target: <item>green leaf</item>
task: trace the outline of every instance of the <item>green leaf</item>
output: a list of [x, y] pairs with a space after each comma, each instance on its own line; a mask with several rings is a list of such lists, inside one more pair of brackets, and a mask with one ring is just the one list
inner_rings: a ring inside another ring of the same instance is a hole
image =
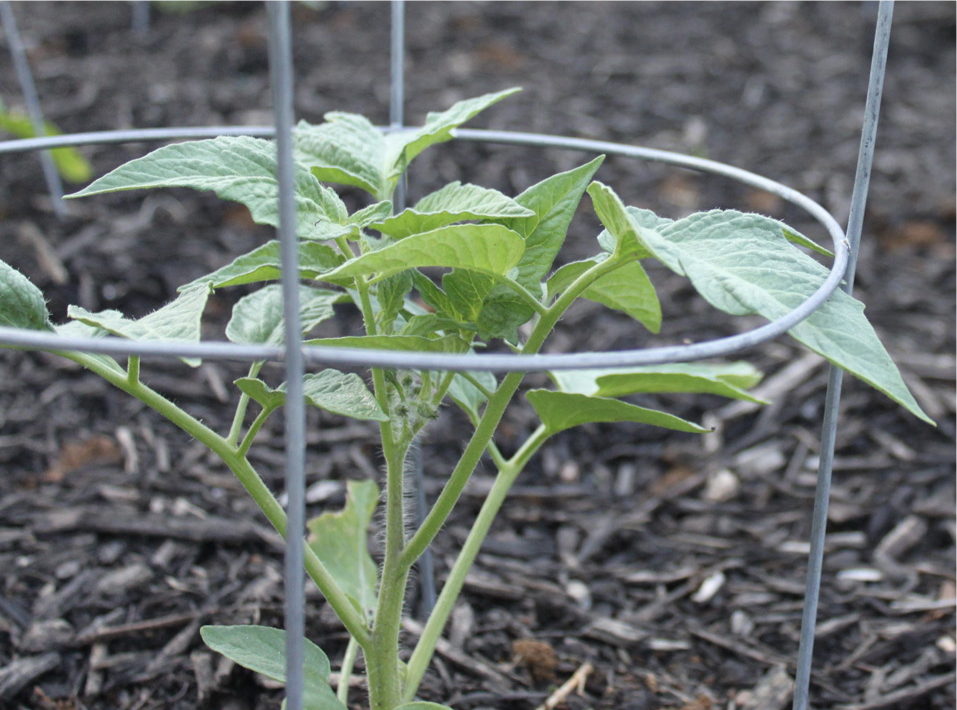
[[415, 701], [413, 702], [403, 704], [395, 708], [395, 710], [452, 710], [452, 708], [448, 706], [432, 702], [422, 701]]
[[[233, 308], [232, 316], [225, 330], [226, 337], [234, 343], [247, 344], [281, 345], [285, 340], [284, 329], [282, 287], [278, 285], [270, 285], [240, 299]], [[321, 322], [336, 315], [332, 306], [343, 298], [343, 294], [326, 290], [313, 288], [301, 285], [299, 290], [300, 294], [300, 308], [301, 330], [304, 335]]]
[[454, 269], [449, 273], [445, 274], [442, 279], [442, 286], [449, 300], [449, 304], [452, 310], [449, 314], [464, 323], [470, 323], [476, 321], [483, 307], [484, 300], [491, 292], [496, 283], [495, 279], [485, 274], [462, 269]]
[[546, 288], [547, 301], [552, 301], [562, 292], [566, 289], [579, 277], [595, 265], [604, 261], [608, 258], [608, 254], [601, 254], [584, 260], [568, 263], [556, 270], [548, 280]]
[[516, 198], [516, 202], [532, 211], [534, 216], [505, 220], [500, 222], [518, 233], [526, 240], [526, 249], [518, 266], [517, 282], [534, 293], [538, 293], [540, 289], [538, 285], [550, 269], [563, 243], [570, 223], [576, 211], [588, 183], [603, 161], [605, 156], [599, 156], [585, 165], [550, 177], [530, 187]]
[[592, 200], [595, 212], [613, 239], [613, 248], [609, 249], [607, 244], [602, 245], [616, 257], [633, 256], [638, 260], [652, 255], [639, 236], [639, 228], [642, 234], [646, 232], [654, 233], [654, 229], [644, 224], [640, 226], [630, 218], [617, 194], [604, 184], [596, 181], [590, 184], [587, 190]]
[[[480, 413], [479, 409], [487, 400], [486, 395], [461, 373], [457, 373], [453, 378], [446, 395], [458, 406], [469, 415], [473, 421], [478, 421]], [[489, 372], [471, 372], [467, 373], [478, 382], [488, 392], [494, 392], [498, 384], [494, 375]]]
[[363, 348], [413, 352], [462, 353], [468, 350], [468, 344], [456, 335], [431, 338], [418, 335], [376, 335], [374, 336], [350, 336], [335, 338], [321, 338], [304, 341], [304, 345], [317, 346]]
[[535, 313], [533, 308], [510, 288], [503, 284], [497, 284], [483, 302], [483, 306], [476, 323], [479, 335], [484, 340], [490, 340], [494, 338], [502, 338], [513, 344], [517, 344], [519, 340], [517, 329], [532, 318]]
[[[104, 337], [110, 334], [107, 331], [78, 321], [70, 321], [65, 324], [54, 326], [55, 331], [60, 335], [68, 337], [87, 337], [91, 338]], [[120, 366], [114, 358], [108, 355], [95, 353], [86, 353], [85, 357], [93, 359], [97, 361], [101, 364], [117, 373], [121, 374], [125, 372], [124, 368]]]
[[623, 312], [640, 322], [652, 333], [659, 333], [662, 316], [660, 304], [653, 285], [638, 261], [629, 261], [618, 268], [601, 276], [582, 292], [583, 297]]
[[[303, 381], [305, 399], [307, 404], [340, 415], [362, 420], [386, 421], [387, 417], [379, 407], [374, 397], [360, 377], [353, 373], [343, 373], [333, 369], [327, 369], [317, 373], [306, 374]], [[274, 390], [261, 380], [254, 378], [239, 378], [235, 383], [239, 389], [266, 409], [274, 409], [285, 404], [286, 390], [285, 382]]]
[[468, 220], [493, 219], [500, 221], [505, 218], [533, 217], [535, 213], [498, 191], [456, 181], [425, 197], [412, 208], [407, 209], [397, 215], [371, 226], [385, 234], [397, 239], [418, 233], [430, 231], [457, 222]]
[[[92, 313], [78, 306], [68, 306], [68, 317], [119, 336], [133, 340], [155, 341], [159, 340], [196, 343], [201, 339], [201, 319], [211, 288], [208, 283], [198, 283], [187, 288], [173, 301], [154, 312], [137, 320], [130, 320], [117, 311], [108, 310], [97, 313]], [[179, 358], [189, 365], [195, 367], [202, 362], [197, 358]]]
[[307, 526], [311, 534], [308, 543], [325, 567], [342, 589], [365, 613], [369, 619], [376, 606], [378, 578], [376, 565], [368, 550], [369, 526], [379, 500], [379, 487], [373, 480], [363, 481], [349, 480], [347, 484], [347, 497], [344, 509], [338, 512], [327, 512], [309, 521]]
[[[273, 240], [237, 258], [233, 262], [178, 289], [180, 291], [199, 283], [208, 282], [215, 289], [231, 286], [269, 281], [279, 280], [281, 275], [280, 242]], [[301, 242], [299, 248], [300, 278], [311, 279], [342, 264], [345, 260], [341, 253], [327, 245], [313, 242]]]
[[640, 407], [617, 400], [591, 396], [583, 394], [537, 389], [527, 392], [526, 396], [549, 433], [553, 434], [582, 424], [596, 422], [635, 422], [673, 430], [695, 433], [705, 433], [709, 430], [695, 424], [663, 412]]
[[320, 276], [322, 280], [375, 275], [374, 280], [380, 280], [390, 275], [410, 268], [425, 267], [443, 267], [462, 268], [502, 276], [518, 262], [524, 248], [523, 240], [514, 232], [496, 224], [465, 224], [445, 227], [428, 232], [411, 236], [372, 252], [367, 253], [348, 261], [337, 268]]
[[16, 328], [36, 330], [52, 330], [49, 314], [41, 291], [21, 273], [4, 262], [0, 260], [0, 325]]
[[[253, 625], [205, 626], [200, 629], [202, 639], [209, 648], [238, 664], [255, 672], [282, 683], [286, 683], [286, 634], [285, 630]], [[322, 650], [308, 639], [304, 639], [304, 676], [303, 683], [304, 707], [310, 710], [345, 710], [345, 706], [337, 699], [328, 682], [331, 670], [329, 660]]]
[[421, 297], [423, 302], [440, 314], [450, 317], [455, 310], [449, 298], [445, 292], [428, 277], [418, 271], [413, 271], [413, 283], [418, 292]]
[[[649, 230], [641, 233], [644, 245], [660, 260], [677, 273], [688, 277], [698, 292], [716, 308], [734, 315], [758, 314], [770, 320], [782, 317], [810, 297], [829, 275], [826, 268], [788, 242], [778, 221], [758, 215], [716, 210], [683, 218], [657, 232]], [[789, 331], [793, 337], [832, 363], [865, 381], [923, 420], [932, 423], [909, 392], [898, 371], [864, 314], [864, 305], [839, 289], [823, 306]]]
[[382, 133], [374, 125], [361, 115], [341, 112], [331, 112], [324, 115], [325, 122], [315, 127], [301, 120], [294, 131], [294, 153], [296, 160], [308, 167], [316, 178], [322, 181], [359, 187], [378, 199], [387, 197], [391, 192], [386, 181], [386, 144]]
[[[77, 197], [128, 190], [171, 187], [184, 187], [215, 192], [220, 198], [242, 203], [248, 207], [254, 222], [278, 227], [278, 183], [276, 177], [276, 148], [272, 142], [244, 136], [222, 137], [164, 146], [141, 158], [126, 163], [69, 197]], [[304, 166], [296, 164], [294, 172], [297, 219], [297, 233], [301, 238], [322, 240], [350, 234], [355, 227], [345, 225], [348, 215], [344, 204], [332, 190], [322, 185]]]
[[751, 395], [742, 388], [755, 386], [762, 379], [762, 373], [747, 362], [740, 361], [731, 363], [681, 363], [624, 368], [616, 370], [591, 370], [557, 371], [548, 373], [562, 391], [600, 397], [615, 398], [638, 393], [707, 393], [764, 404], [765, 402]]
[[376, 321], [380, 330], [384, 327], [390, 329], [397, 316], [404, 306], [406, 297], [412, 288], [413, 282], [411, 270], [405, 270], [391, 276], [379, 282], [376, 292], [376, 298], [380, 309], [376, 315]]
[[[76, 183], [89, 181], [93, 174], [92, 165], [76, 149], [69, 147], [59, 147], [49, 151], [55, 165], [60, 175], [67, 181]], [[31, 138], [36, 136], [31, 119], [27, 116], [7, 111], [0, 101], [0, 130], [10, 133], [19, 138]], [[46, 136], [62, 135], [58, 128], [49, 121], [44, 121], [44, 132]]]
[[389, 157], [389, 164], [392, 169], [391, 178], [404, 172], [412, 160], [427, 147], [450, 140], [453, 136], [454, 129], [495, 103], [520, 90], [518, 87], [461, 101], [444, 111], [427, 115], [425, 124], [421, 129], [387, 134], [385, 139]]
[[391, 201], [386, 200], [377, 202], [359, 210], [350, 215], [347, 220], [347, 224], [354, 225], [360, 228], [364, 228], [381, 221], [385, 219], [391, 215], [393, 207]]

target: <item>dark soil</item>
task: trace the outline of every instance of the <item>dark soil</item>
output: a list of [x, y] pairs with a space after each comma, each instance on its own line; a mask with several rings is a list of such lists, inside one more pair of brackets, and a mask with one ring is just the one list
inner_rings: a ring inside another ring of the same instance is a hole
[[[587, 662], [594, 670], [562, 706], [621, 710], [789, 707], [799, 628], [827, 368], [791, 341], [780, 340], [748, 355], [765, 370], [771, 405], [760, 410], [712, 398], [668, 398], [660, 405], [717, 427], [703, 438], [623, 426], [588, 426], [558, 438], [531, 463], [487, 542], [421, 695], [460, 708], [534, 709]], [[204, 649], [197, 630], [204, 622], [282, 624], [281, 545], [225, 468], [174, 427], [93, 376], [50, 355], [4, 351], [0, 402], [0, 707], [19, 709], [278, 708], [282, 692]], [[858, 381], [845, 381], [811, 697], [814, 708], [954, 708], [955, 451], [955, 4], [898, 3], [856, 293], [936, 429], [924, 425]], [[410, 124], [460, 99], [517, 84], [526, 90], [490, 110], [473, 125], [614, 140], [699, 154], [758, 172], [810, 194], [844, 222], [848, 216], [877, 3], [414, 3], [407, 5], [407, 110]], [[182, 15], [154, 10], [148, 32], [132, 31], [130, 3], [14, 3], [46, 115], [67, 132], [144, 127], [270, 123], [265, 11], [260, 3], [213, 3]], [[180, 285], [269, 239], [271, 231], [250, 224], [243, 210], [205, 194], [171, 190], [71, 201], [66, 219], [54, 216], [36, 155], [17, 155], [0, 161], [0, 256], [41, 286], [58, 323], [71, 303], [141, 315], [166, 302]], [[298, 116], [317, 123], [330, 110], [361, 111], [380, 124], [387, 120], [389, 6], [383, 3], [318, 3], [293, 7]], [[798, 211], [763, 193], [677, 169], [610, 158], [597, 175], [630, 202], [673, 217], [717, 206], [767, 212], [822, 240], [823, 232]], [[585, 161], [581, 154], [459, 143], [433, 148], [414, 164], [411, 196], [456, 178], [516, 193], [547, 175]], [[308, 483], [327, 482], [310, 503], [310, 513], [341, 505], [344, 479], [377, 475], [379, 460], [370, 428], [311, 413]], [[233, 365], [145, 363], [146, 379], [219, 431], [228, 429]], [[680, 279], [656, 273], [667, 322], [661, 343], [731, 334], [757, 323], [716, 316]], [[622, 349], [651, 342], [634, 325], [596, 307], [570, 313], [552, 349]], [[427, 493], [435, 496], [461, 444], [462, 421], [449, 411], [424, 440]], [[439, 584], [484, 496], [494, 468], [481, 468], [435, 550]], [[308, 633], [339, 664], [346, 633], [311, 591]], [[278, 492], [282, 486], [281, 421], [261, 435], [255, 463]], [[82, 148], [100, 175], [150, 147], [132, 144]], [[569, 239], [568, 260], [591, 253], [598, 226], [586, 202]], [[507, 416], [498, 444], [509, 451], [531, 430], [532, 414], [518, 404]], [[0, 94], [9, 106], [21, 105], [11, 63], [0, 64]], [[229, 303], [218, 299], [210, 307], [211, 337], [218, 337]]]

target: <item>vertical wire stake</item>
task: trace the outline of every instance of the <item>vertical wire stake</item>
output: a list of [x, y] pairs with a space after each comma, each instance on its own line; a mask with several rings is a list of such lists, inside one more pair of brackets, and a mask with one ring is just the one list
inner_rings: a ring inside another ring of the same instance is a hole
[[[843, 372], [832, 365], [829, 370], [828, 386], [822, 434], [821, 453], [812, 522], [810, 551], [793, 706], [793, 710], [807, 710], [816, 620], [819, 600], [827, 517]], [[842, 289], [848, 294], [852, 293], [856, 264], [873, 157], [893, 11], [893, 1], [880, 2], [879, 8], [860, 149], [848, 223], [847, 236], [851, 249]]]
[[[404, 0], [393, 0], [391, 4], [391, 29], [390, 100], [390, 130], [400, 130], [404, 129], [404, 11], [405, 7]], [[436, 603], [436, 593], [431, 546], [425, 550], [417, 564], [420, 596], [419, 603], [419, 613], [421, 618], [427, 618]], [[412, 471], [417, 524], [421, 525], [428, 512], [425, 493], [424, 476], [421, 442], [417, 439], [413, 444], [409, 453], [410, 465]], [[393, 198], [393, 212], [397, 213], [406, 207], [406, 179], [404, 174], [397, 185]]]
[[285, 565], [286, 694], [286, 710], [303, 710], [304, 568], [305, 491], [304, 477], [305, 407], [303, 389], [304, 364], [299, 309], [298, 252], [296, 234], [292, 149], [293, 97], [292, 61], [288, 2], [266, 2], [269, 18], [270, 79], [276, 128], [279, 217], [279, 234], [281, 249], [281, 280], [285, 334], [285, 361], [287, 392], [285, 412], [286, 488], [288, 502]]
[[[34, 133], [39, 138], [47, 135], [39, 99], [10, 3], [5, 0], [0, 3], [0, 17], [24, 100]], [[40, 155], [41, 164], [48, 190], [51, 196], [54, 212], [60, 217], [66, 216], [67, 212], [63, 199], [62, 184], [50, 151], [42, 151]]]

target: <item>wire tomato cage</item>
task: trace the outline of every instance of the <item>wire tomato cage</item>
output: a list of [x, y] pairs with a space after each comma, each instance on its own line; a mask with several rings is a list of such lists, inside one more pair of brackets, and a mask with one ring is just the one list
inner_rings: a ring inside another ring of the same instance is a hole
[[[677, 153], [610, 142], [519, 132], [459, 129], [454, 133], [459, 140], [607, 154], [672, 165], [722, 177], [769, 192], [801, 208], [825, 228], [833, 244], [834, 259], [827, 279], [813, 295], [786, 315], [747, 332], [701, 343], [633, 350], [532, 355], [419, 353], [304, 345], [299, 325], [298, 265], [292, 156], [293, 88], [289, 2], [268, 2], [269, 56], [274, 126], [137, 129], [83, 133], [0, 142], [0, 156], [70, 146], [167, 141], [234, 135], [274, 138], [277, 144], [281, 257], [285, 328], [285, 346], [247, 346], [224, 342], [179, 343], [130, 341], [115, 337], [82, 338], [0, 327], [1, 345], [42, 350], [65, 350], [167, 359], [189, 357], [232, 361], [283, 360], [287, 383], [285, 447], [288, 529], [305, 532], [305, 407], [301, 381], [308, 364], [456, 371], [531, 372], [550, 370], [596, 369], [695, 361], [740, 352], [781, 336], [824, 304], [838, 287], [851, 294], [872, 163], [893, 10], [893, 0], [879, 2], [861, 142], [846, 234], [827, 210], [804, 194], [757, 174], [722, 163]], [[821, 583], [825, 532], [843, 371], [831, 364], [822, 426], [821, 451], [812, 520], [807, 580], [796, 669], [793, 710], [807, 709], [815, 627]], [[302, 710], [304, 613], [303, 535], [287, 535], [285, 562], [285, 613], [288, 710]], [[390, 123], [383, 131], [403, 130], [404, 1], [392, 0]], [[7, 3], [0, 3], [10, 46], [15, 50], [19, 41]], [[404, 200], [404, 185], [395, 194], [400, 205]], [[33, 81], [23, 82], [25, 96]], [[51, 189], [55, 203], [60, 197]]]

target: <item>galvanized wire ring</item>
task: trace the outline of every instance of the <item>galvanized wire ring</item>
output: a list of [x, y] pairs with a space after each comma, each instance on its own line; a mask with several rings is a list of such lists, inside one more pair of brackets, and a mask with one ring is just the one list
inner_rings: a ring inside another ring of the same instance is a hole
[[[302, 352], [306, 362], [334, 365], [457, 371], [536, 372], [550, 370], [626, 367], [692, 361], [727, 356], [781, 336], [819, 308], [840, 285], [848, 263], [850, 248], [837, 221], [820, 205], [802, 193], [757, 174], [719, 162], [672, 152], [609, 142], [531, 133], [467, 129], [460, 129], [455, 133], [460, 140], [565, 149], [637, 158], [719, 175], [772, 193], [806, 211], [826, 229], [832, 241], [835, 256], [827, 279], [808, 299], [786, 315], [744, 333], [699, 343], [622, 351], [523, 355], [491, 353], [448, 354], [401, 352], [374, 349], [303, 346]], [[245, 346], [222, 341], [199, 343], [167, 341], [133, 341], [111, 336], [99, 338], [70, 337], [0, 326], [0, 344], [46, 350], [98, 352], [103, 354], [252, 361], [284, 359], [286, 348], [276, 346]], [[270, 138], [276, 133], [273, 127], [221, 127], [141, 129], [83, 133], [0, 142], [0, 155], [69, 146], [181, 140], [236, 134]]]

